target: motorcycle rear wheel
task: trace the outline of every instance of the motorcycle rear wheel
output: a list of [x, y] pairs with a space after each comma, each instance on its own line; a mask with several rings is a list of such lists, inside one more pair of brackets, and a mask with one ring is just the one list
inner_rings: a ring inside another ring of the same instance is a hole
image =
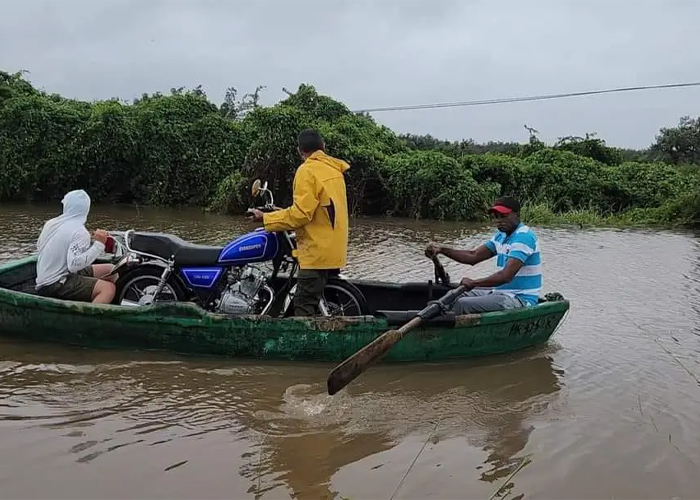
[[[136, 306], [147, 305], [155, 301], [153, 295], [157, 288], [163, 269], [155, 266], [140, 266], [121, 276], [117, 281], [116, 285], [117, 289], [115, 295], [114, 304], [128, 306]], [[157, 298], [157, 302], [170, 301], [178, 301], [182, 302], [187, 300], [185, 291], [171, 275], [164, 286]]]

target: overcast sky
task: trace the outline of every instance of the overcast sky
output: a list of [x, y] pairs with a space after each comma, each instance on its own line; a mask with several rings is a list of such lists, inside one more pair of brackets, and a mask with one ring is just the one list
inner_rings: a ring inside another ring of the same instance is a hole
[[[479, 1], [355, 0], [189, 0], [4, 0], [0, 20], [0, 70], [30, 70], [29, 80], [45, 90], [87, 100], [117, 96], [129, 100], [143, 92], [167, 91], [172, 87], [202, 85], [211, 99], [219, 104], [228, 85], [247, 91], [264, 84], [263, 104], [273, 103], [284, 97], [282, 86], [293, 90], [304, 81], [355, 109], [373, 107], [498, 98], [641, 85], [700, 81], [700, 0], [483, 0]], [[562, 136], [596, 132], [610, 144], [627, 147], [646, 147], [662, 126], [674, 126], [682, 115], [700, 116], [700, 87], [682, 89], [656, 90], [549, 101], [427, 110], [374, 113], [374, 118], [398, 132], [427, 133], [445, 139], [527, 140], [524, 124], [536, 128], [547, 142]]]

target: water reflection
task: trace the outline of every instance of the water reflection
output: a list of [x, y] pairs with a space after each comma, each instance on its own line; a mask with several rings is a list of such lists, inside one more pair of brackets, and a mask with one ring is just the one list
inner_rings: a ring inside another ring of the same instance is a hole
[[[117, 452], [135, 454], [140, 449], [165, 446], [174, 441], [193, 442], [214, 436], [229, 442], [240, 456], [239, 475], [250, 482], [246, 491], [259, 497], [267, 492], [289, 489], [294, 498], [334, 498], [333, 477], [343, 467], [388, 450], [408, 436], [422, 433], [439, 421], [439, 440], [465, 436], [472, 447], [488, 452], [480, 480], [492, 482], [509, 474], [528, 439], [532, 419], [556, 401], [562, 373], [553, 366], [550, 352], [538, 351], [468, 364], [417, 365], [408, 371], [382, 366], [366, 374], [353, 392], [332, 398], [324, 394], [322, 382], [328, 366], [288, 364], [254, 364], [162, 359], [156, 355], [134, 355], [123, 353], [68, 349], [32, 344], [3, 343], [0, 385], [0, 424], [13, 427], [15, 435], [31, 436], [43, 441], [52, 435], [63, 436], [63, 452], [79, 463], [92, 463]], [[197, 462], [197, 453], [186, 453], [163, 464], [162, 473]], [[8, 439], [3, 446], [3, 454], [27, 444], [24, 439]], [[23, 467], [32, 469], [31, 458], [42, 452], [22, 450], [28, 460]], [[397, 483], [399, 478], [386, 477], [387, 481]]]

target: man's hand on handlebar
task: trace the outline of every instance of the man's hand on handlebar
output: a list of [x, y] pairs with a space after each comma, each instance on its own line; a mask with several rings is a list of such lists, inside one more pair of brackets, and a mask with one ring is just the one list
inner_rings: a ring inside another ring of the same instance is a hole
[[109, 238], [109, 234], [105, 231], [101, 229], [98, 229], [93, 232], [93, 237], [95, 240], [100, 242], [104, 244], [106, 243], [108, 238]]
[[261, 210], [253, 208], [254, 209], [250, 209], [246, 212], [246, 216], [250, 221], [255, 222], [262, 222], [264, 213]]

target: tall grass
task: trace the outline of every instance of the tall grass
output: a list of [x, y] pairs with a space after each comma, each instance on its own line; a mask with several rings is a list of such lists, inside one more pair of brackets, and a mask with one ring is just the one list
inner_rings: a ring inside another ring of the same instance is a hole
[[560, 213], [554, 212], [552, 203], [545, 201], [540, 201], [533, 203], [524, 203], [521, 212], [521, 219], [531, 225], [583, 225], [587, 226], [594, 225], [604, 225], [610, 222], [611, 216], [606, 215], [602, 215], [593, 209], [578, 209]]
[[555, 212], [553, 208], [554, 204], [546, 200], [523, 204], [521, 212], [521, 219], [528, 224], [544, 226], [549, 225], [574, 225], [582, 227], [678, 227], [697, 224], [700, 219], [700, 215], [695, 207], [700, 206], [700, 193], [686, 198], [673, 201], [657, 208], [635, 208], [619, 213], [603, 213], [593, 208], [581, 208], [564, 212]]

